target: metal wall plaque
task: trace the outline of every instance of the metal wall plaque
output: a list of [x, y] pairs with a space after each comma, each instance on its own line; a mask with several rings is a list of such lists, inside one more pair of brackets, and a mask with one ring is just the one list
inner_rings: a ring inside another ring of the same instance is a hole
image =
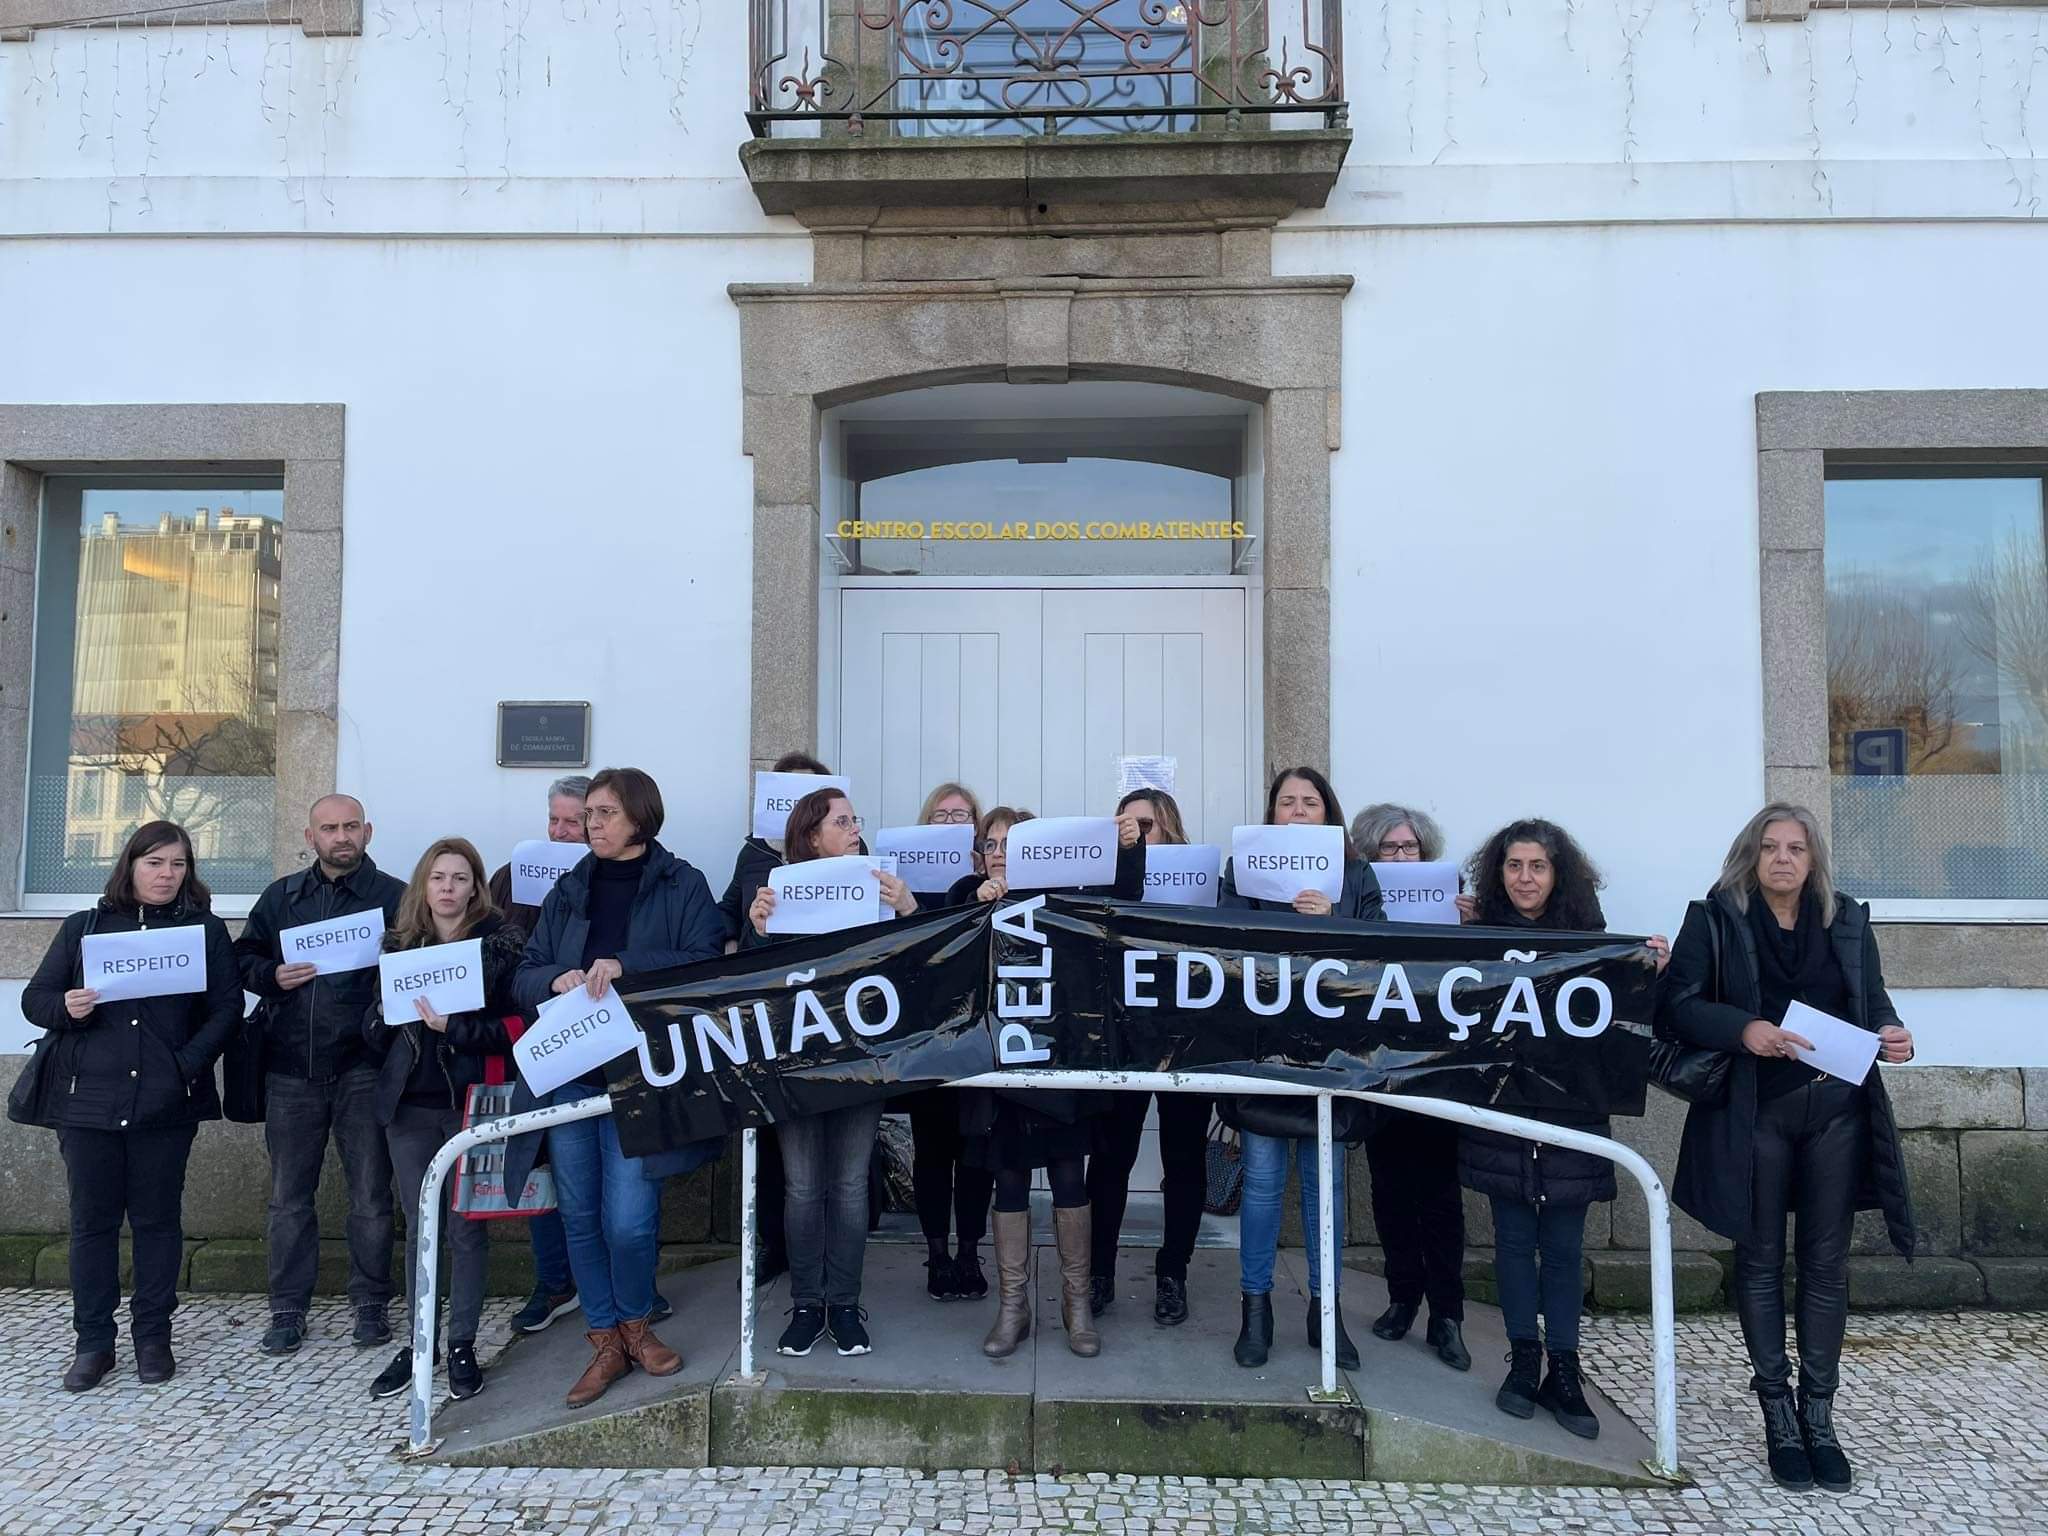
[[497, 707], [498, 766], [550, 768], [583, 768], [589, 765], [590, 704], [586, 701], [500, 701]]

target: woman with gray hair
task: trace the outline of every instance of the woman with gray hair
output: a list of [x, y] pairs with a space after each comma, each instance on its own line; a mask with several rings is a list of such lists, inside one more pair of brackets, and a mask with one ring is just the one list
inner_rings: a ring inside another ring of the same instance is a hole
[[[1878, 1059], [1895, 1064], [1912, 1060], [1914, 1046], [1887, 994], [1867, 907], [1833, 889], [1825, 839], [1812, 811], [1780, 801], [1758, 811], [1738, 834], [1708, 897], [1691, 903], [1664, 980], [1656, 1025], [1661, 1036], [1732, 1057], [1725, 1098], [1692, 1104], [1684, 1130], [1672, 1197], [1681, 1208], [1735, 1243], [1735, 1297], [1765, 1424], [1768, 1467], [1780, 1487], [1847, 1492], [1853, 1476], [1830, 1417], [1846, 1320], [1849, 1246], [1856, 1211], [1880, 1209], [1893, 1247], [1911, 1256], [1915, 1229], [1901, 1144], [1881, 1073], [1855, 1084], [1821, 1074], [1798, 1058], [1812, 1043], [1783, 1025], [1791, 1004], [1799, 1002], [1878, 1035]], [[1786, 1343], [1783, 1279], [1787, 1216], [1796, 1212], [1798, 1391], [1793, 1393]]]
[[[1366, 1143], [1374, 1221], [1383, 1248], [1389, 1305], [1371, 1327], [1382, 1340], [1399, 1341], [1408, 1334], [1425, 1298], [1430, 1306], [1425, 1341], [1444, 1363], [1459, 1371], [1470, 1370], [1471, 1356], [1462, 1338], [1465, 1223], [1457, 1163], [1458, 1131], [1454, 1123], [1398, 1111], [1379, 1115]], [[1382, 863], [1439, 861], [1443, 856], [1444, 839], [1435, 821], [1423, 811], [1383, 802], [1362, 810], [1353, 824], [1353, 842], [1365, 859]]]

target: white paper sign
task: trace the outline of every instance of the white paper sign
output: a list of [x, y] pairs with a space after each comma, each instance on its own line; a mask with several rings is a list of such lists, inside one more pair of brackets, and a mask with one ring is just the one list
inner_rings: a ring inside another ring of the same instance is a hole
[[1457, 925], [1460, 921], [1455, 899], [1459, 891], [1457, 866], [1450, 862], [1397, 861], [1371, 864], [1382, 893], [1386, 917], [1390, 921]]
[[584, 986], [577, 986], [539, 1006], [535, 1023], [512, 1046], [512, 1057], [522, 1078], [535, 1096], [543, 1096], [637, 1047], [641, 1035], [614, 986], [593, 1000]]
[[373, 908], [365, 911], [284, 930], [279, 935], [282, 964], [312, 963], [320, 974], [335, 974], [367, 969], [378, 963], [385, 929], [383, 909]]
[[[896, 856], [892, 854], [878, 854], [871, 857], [878, 873], [901, 878]], [[877, 921], [894, 921], [898, 915], [890, 903], [877, 882]]]
[[205, 927], [201, 923], [121, 933], [89, 934], [82, 939], [83, 986], [98, 993], [102, 1002], [203, 992], [206, 986]]
[[1177, 758], [1172, 756], [1119, 756], [1117, 760], [1117, 797], [1140, 791], [1153, 790], [1174, 794], [1177, 772]]
[[1781, 1027], [1814, 1043], [1811, 1051], [1793, 1047], [1798, 1059], [1812, 1068], [1857, 1086], [1866, 1080], [1881, 1043], [1877, 1034], [1794, 1000], [1789, 1006]]
[[414, 999], [424, 996], [431, 1008], [443, 1017], [478, 1010], [484, 1006], [480, 939], [469, 940], [386, 953], [379, 958], [384, 1023], [393, 1026], [420, 1020]]
[[1222, 854], [1220, 846], [1154, 844], [1146, 848], [1144, 901], [1152, 903], [1212, 907], [1217, 905]]
[[973, 873], [972, 850], [975, 828], [964, 824], [938, 824], [880, 829], [872, 835], [872, 847], [877, 855], [894, 855], [897, 873], [913, 892], [944, 892], [963, 877]]
[[803, 773], [756, 772], [752, 813], [752, 835], [771, 841], [783, 839], [790, 811], [804, 796], [823, 788], [834, 788], [844, 795], [850, 795], [850, 782], [845, 776], [825, 776]]
[[560, 843], [535, 838], [515, 845], [510, 861], [511, 899], [514, 904], [539, 907], [560, 878], [590, 853], [588, 847], [580, 843]]
[[1320, 891], [1334, 903], [1341, 897], [1343, 877], [1343, 831], [1338, 827], [1294, 824], [1239, 826], [1233, 831], [1232, 878], [1238, 896], [1290, 905], [1302, 891]]
[[767, 932], [778, 934], [806, 934], [827, 933], [878, 922], [880, 895], [877, 859], [864, 854], [810, 860], [777, 868], [770, 875], [769, 887], [775, 896], [775, 906], [767, 922]]
[[1115, 820], [1109, 817], [1040, 818], [1011, 825], [1007, 835], [1007, 885], [1014, 890], [1041, 890], [1114, 884], [1119, 837]]

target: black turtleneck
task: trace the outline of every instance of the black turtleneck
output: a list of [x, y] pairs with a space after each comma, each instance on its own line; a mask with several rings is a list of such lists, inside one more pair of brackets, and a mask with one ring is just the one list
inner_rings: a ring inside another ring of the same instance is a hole
[[[1802, 899], [1795, 927], [1784, 928], [1761, 896], [1750, 899], [1748, 914], [1757, 947], [1761, 1016], [1781, 1026], [1791, 1003], [1796, 1000], [1838, 1018], [1847, 1018], [1849, 1003], [1845, 980], [1829, 934], [1820, 919], [1817, 901], [1808, 895]], [[1759, 1060], [1757, 1080], [1758, 1099], [1767, 1101], [1818, 1080], [1819, 1072], [1797, 1060], [1776, 1057]]]
[[586, 970], [598, 958], [615, 958], [627, 947], [633, 905], [642, 875], [648, 866], [646, 849], [628, 860], [593, 859], [588, 903], [589, 928], [580, 965]]

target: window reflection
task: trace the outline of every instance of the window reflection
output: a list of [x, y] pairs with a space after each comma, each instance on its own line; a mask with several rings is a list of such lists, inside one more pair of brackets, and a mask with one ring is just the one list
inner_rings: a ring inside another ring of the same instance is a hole
[[255, 893], [271, 876], [278, 701], [282, 491], [274, 483], [82, 482], [53, 479], [46, 483], [39, 588], [25, 889], [36, 895], [83, 895], [100, 889], [111, 861], [136, 824], [161, 817], [187, 826], [207, 882], [219, 893]]
[[2048, 560], [2044, 560], [2044, 483], [2040, 474], [1874, 474], [1830, 478], [1826, 496], [1827, 677], [1835, 834], [1842, 884], [1859, 894], [1920, 899], [2048, 899]]

